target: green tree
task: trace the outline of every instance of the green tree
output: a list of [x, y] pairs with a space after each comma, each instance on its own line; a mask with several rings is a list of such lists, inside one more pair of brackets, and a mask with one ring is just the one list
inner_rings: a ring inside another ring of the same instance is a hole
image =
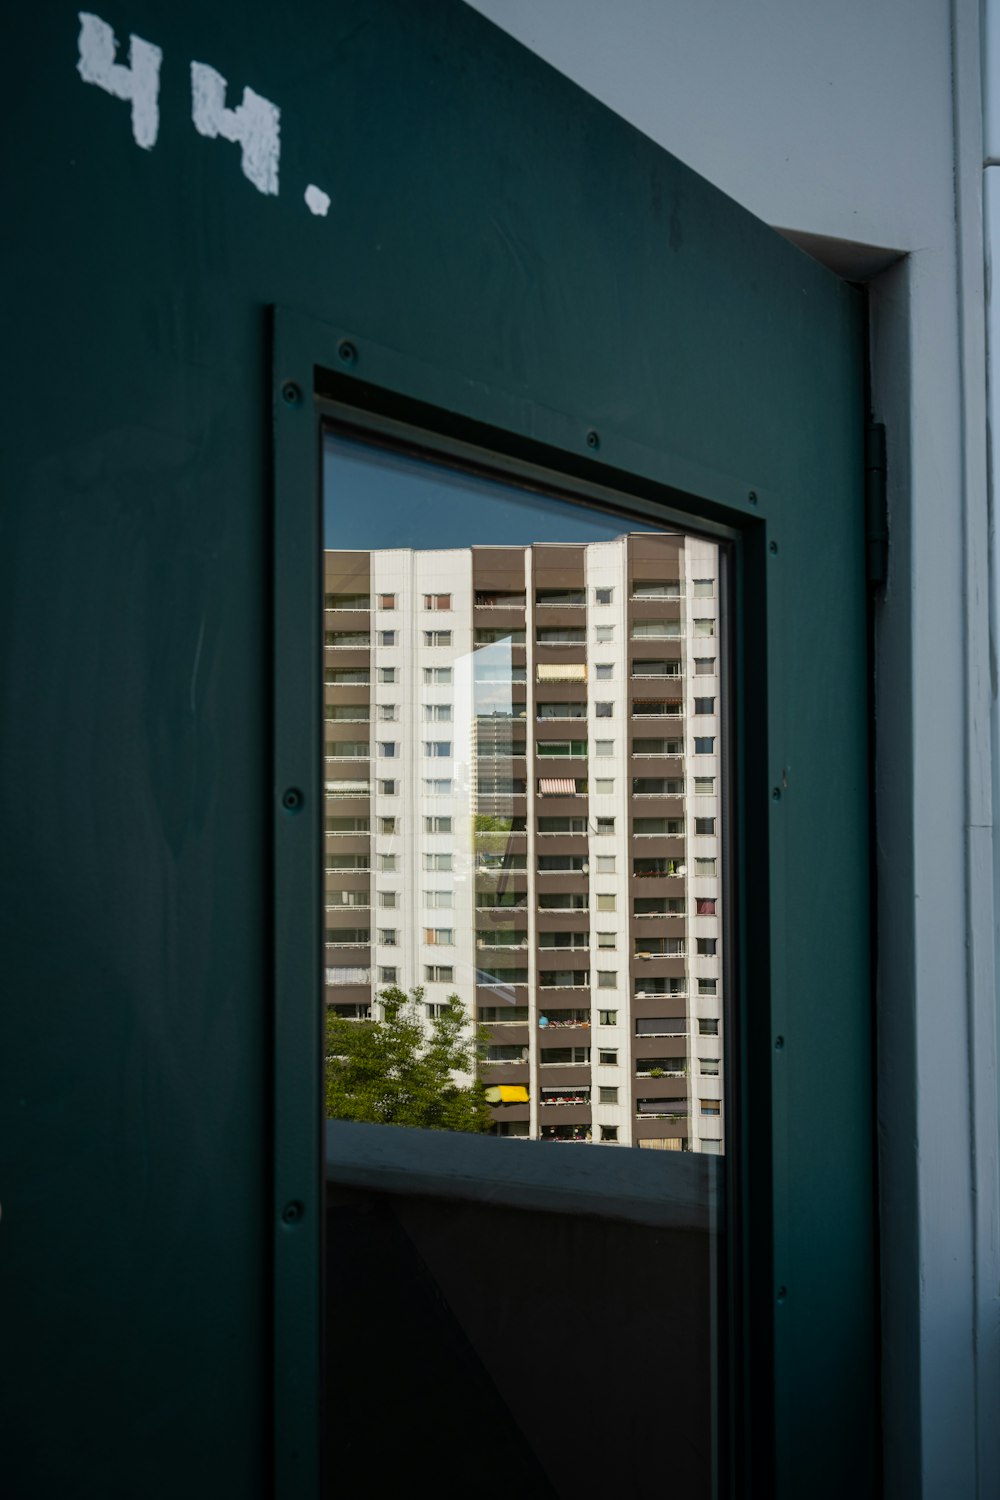
[[470, 1022], [459, 996], [452, 993], [427, 1030], [422, 1018], [423, 988], [414, 986], [409, 995], [396, 986], [381, 990], [382, 1020], [351, 1021], [328, 1011], [326, 1039], [326, 1113], [329, 1118], [469, 1132], [488, 1132], [493, 1123], [483, 1084], [477, 1079], [464, 1086], [455, 1082], [455, 1073], [473, 1074], [485, 1054], [488, 1029]]

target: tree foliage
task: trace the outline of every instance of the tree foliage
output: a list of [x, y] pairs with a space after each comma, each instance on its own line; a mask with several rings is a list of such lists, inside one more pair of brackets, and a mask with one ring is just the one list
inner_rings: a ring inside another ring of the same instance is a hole
[[[440, 1013], [426, 1025], [423, 1019], [423, 988], [414, 986], [409, 995], [395, 985], [379, 992], [382, 1018], [368, 1021], [348, 1020], [328, 1011], [326, 1041], [326, 1113], [329, 1118], [471, 1132], [486, 1132], [493, 1124], [482, 1083], [474, 1077], [477, 1064], [484, 1056], [488, 1031], [470, 1021], [458, 994], [450, 994]], [[456, 1081], [456, 1074], [472, 1075], [473, 1082], [462, 1084]]]

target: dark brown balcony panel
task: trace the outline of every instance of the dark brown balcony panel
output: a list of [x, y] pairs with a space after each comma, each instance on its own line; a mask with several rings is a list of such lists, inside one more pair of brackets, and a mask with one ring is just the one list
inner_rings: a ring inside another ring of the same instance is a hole
[[371, 834], [354, 832], [350, 833], [336, 833], [324, 831], [325, 848], [326, 852], [340, 855], [349, 854], [364, 854], [369, 852], [371, 843]]
[[668, 1037], [642, 1036], [633, 1034], [630, 1045], [633, 1060], [652, 1057], [671, 1056], [685, 1057], [689, 1043], [686, 1036]]
[[539, 1063], [537, 1068], [536, 1089], [541, 1101], [541, 1090], [560, 1088], [574, 1089], [579, 1088], [591, 1088], [591, 1064], [581, 1064], [555, 1065]]
[[[653, 1077], [633, 1078], [630, 1086], [633, 1100], [642, 1099], [658, 1104], [662, 1101], [665, 1112], [684, 1113], [688, 1108], [688, 1092], [686, 1079], [666, 1076], [658, 1078]], [[669, 1055], [669, 1049], [663, 1048], [663, 1055]]]
[[325, 985], [325, 1000], [328, 1007], [336, 1005], [352, 1005], [356, 1004], [369, 1005], [371, 997], [371, 984], [358, 984], [344, 985]]
[[[519, 1060], [515, 1062], [494, 1062], [484, 1061], [479, 1066], [479, 1079], [487, 1088], [500, 1085], [521, 1085], [530, 1090], [530, 1072], [527, 1060]], [[510, 1045], [508, 1037], [499, 1045]]]
[[371, 875], [371, 870], [357, 869], [324, 868], [324, 885], [327, 890], [336, 889], [352, 892], [366, 892], [370, 891]]
[[648, 1119], [634, 1117], [632, 1123], [634, 1141], [688, 1138], [690, 1126], [689, 1121], [671, 1121], [653, 1118]]
[[[632, 998], [631, 1013], [633, 1021], [662, 1018], [684, 1023], [685, 1027], [689, 1027], [688, 1010], [688, 1003], [685, 998], [676, 996]], [[633, 1035], [651, 1034], [640, 1030], [633, 1025], [632, 1029]]]
[[496, 588], [504, 590], [525, 590], [525, 553], [523, 548], [498, 546], [493, 547], [472, 546], [472, 579], [474, 591]]
[[[643, 818], [671, 818], [683, 820], [685, 816], [685, 804], [683, 794], [651, 793], [647, 791], [632, 791], [629, 806], [630, 819]], [[662, 779], [665, 783], [669, 778], [643, 778], [633, 777], [632, 782]]]
[[[530, 1104], [525, 1102], [513, 1104], [499, 1104], [491, 1106], [492, 1115], [495, 1122], [513, 1122], [530, 1121]], [[487, 1081], [486, 1086], [490, 1086]]]
[[[683, 610], [683, 600], [679, 598], [636, 598], [633, 593], [628, 600], [627, 612], [629, 625], [638, 621], [658, 621], [681, 622]], [[665, 638], [645, 636], [637, 638], [646, 641]], [[632, 637], [631, 627], [628, 635]]]
[[353, 669], [362, 670], [368, 666], [370, 661], [370, 647], [354, 647], [332, 646], [325, 650], [324, 664], [339, 670]]
[[487, 1027], [489, 1043], [495, 1045], [511, 1045], [528, 1047], [531, 1027], [524, 1023], [500, 1023], [493, 1021], [481, 1023]]
[[544, 1105], [539, 1101], [539, 1125], [552, 1127], [577, 1125], [590, 1126], [592, 1117], [590, 1105]]
[[336, 943], [325, 942], [323, 952], [325, 966], [350, 965], [369, 967], [371, 959], [371, 944], [347, 946]]
[[475, 880], [475, 889], [477, 894], [499, 894], [514, 895], [527, 898], [527, 871], [491, 871], [477, 870]]
[[515, 606], [482, 605], [477, 602], [474, 608], [474, 628], [497, 630], [523, 631], [525, 627], [525, 605]]
[[655, 663], [673, 669], [676, 677], [657, 673], [657, 679], [667, 682], [674, 680], [683, 681], [683, 661], [678, 647], [662, 641], [658, 642], [653, 638], [644, 638], [640, 637], [628, 642], [628, 651], [630, 670], [633, 675], [643, 662]]
[[537, 934], [565, 931], [576, 933], [585, 933], [590, 930], [591, 914], [587, 909], [559, 909], [538, 909], [536, 913]]
[[[684, 979], [686, 960], [684, 954], [676, 955], [651, 953], [649, 958], [643, 958], [634, 951], [629, 957], [629, 967], [631, 975], [638, 981], [653, 977], [657, 978], [670, 977]], [[639, 937], [634, 937], [633, 941], [638, 945], [643, 940]], [[643, 952], [651, 951], [644, 948]]]
[[582, 873], [569, 872], [565, 873], [558, 873], [548, 872], [537, 876], [536, 893], [552, 894], [563, 893], [582, 893], [588, 890], [589, 875]]
[[[532, 702], [536, 709], [539, 703], [578, 705], [583, 707], [583, 723], [587, 717], [586, 707], [587, 684], [585, 680], [571, 679], [573, 680], [548, 680], [536, 681], [532, 687]], [[560, 666], [577, 664], [559, 663]]]
[[629, 576], [670, 577], [679, 577], [681, 573], [684, 539], [681, 533], [661, 533], [638, 532], [629, 534], [628, 541]]
[[583, 588], [585, 584], [585, 547], [579, 544], [537, 543], [532, 547], [532, 585], [536, 590], [548, 588]]
[[[544, 732], [537, 735], [532, 767], [534, 778], [588, 780], [588, 757], [585, 751], [575, 747], [586, 742], [586, 735], [558, 735], [551, 732], [549, 726], [541, 726]], [[560, 747], [566, 745], [574, 747], [564, 753], [561, 747], [547, 753], [538, 747], [549, 745]]]
[[[362, 684], [338, 684], [324, 683], [324, 715], [335, 709], [340, 716], [354, 712], [360, 717], [368, 718], [374, 714], [368, 687]], [[338, 668], [334, 670], [359, 670], [357, 669]]]
[[330, 589], [340, 589], [361, 592], [369, 592], [370, 566], [370, 555], [368, 551], [334, 549], [325, 549], [323, 556], [325, 588]]

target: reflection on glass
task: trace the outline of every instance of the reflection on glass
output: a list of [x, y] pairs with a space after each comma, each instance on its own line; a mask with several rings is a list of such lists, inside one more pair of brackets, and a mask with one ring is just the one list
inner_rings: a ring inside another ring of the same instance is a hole
[[324, 607], [326, 996], [330, 1028], [328, 1114], [338, 1117], [480, 1132], [515, 1138], [721, 1155], [724, 1149], [722, 907], [720, 836], [719, 548], [692, 534], [628, 528], [620, 519], [560, 504], [415, 459], [330, 436], [326, 448], [328, 509]]

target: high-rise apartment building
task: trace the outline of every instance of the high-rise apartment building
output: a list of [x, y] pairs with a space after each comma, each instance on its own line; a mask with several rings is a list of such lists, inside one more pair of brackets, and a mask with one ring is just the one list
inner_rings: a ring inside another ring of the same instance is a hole
[[723, 1151], [721, 777], [718, 548], [710, 541], [677, 533], [635, 532], [610, 541], [434, 550], [326, 551], [324, 604], [326, 999], [340, 1014], [364, 1020], [385, 985], [422, 986], [429, 1017], [453, 991], [490, 1031], [484, 1074], [500, 1135]]

